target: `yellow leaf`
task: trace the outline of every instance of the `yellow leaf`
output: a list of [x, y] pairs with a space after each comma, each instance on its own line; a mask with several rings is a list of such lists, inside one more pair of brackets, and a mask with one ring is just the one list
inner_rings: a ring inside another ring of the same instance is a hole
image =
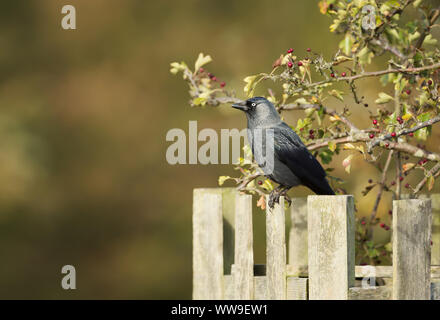
[[415, 165], [415, 163], [406, 163], [402, 165], [403, 172], [405, 172], [411, 170]]
[[331, 141], [328, 143], [328, 148], [333, 152], [335, 151], [337, 146], [336, 143], [335, 143]]
[[434, 186], [435, 180], [434, 176], [431, 175], [428, 179], [428, 191], [431, 191], [432, 190]]
[[212, 59], [210, 55], [204, 56], [204, 54], [202, 53], [200, 53], [195, 63], [195, 72], [196, 72], [204, 65], [212, 61]]

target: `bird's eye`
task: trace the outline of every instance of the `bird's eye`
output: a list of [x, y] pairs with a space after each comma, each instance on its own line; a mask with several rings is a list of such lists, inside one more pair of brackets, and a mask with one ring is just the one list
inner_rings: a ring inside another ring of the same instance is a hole
[[252, 103], [251, 106], [254, 107], [256, 106], [256, 103]]

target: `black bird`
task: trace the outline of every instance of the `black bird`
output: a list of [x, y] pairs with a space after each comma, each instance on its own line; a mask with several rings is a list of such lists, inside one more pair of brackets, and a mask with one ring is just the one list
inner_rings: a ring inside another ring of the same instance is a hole
[[[275, 202], [279, 202], [279, 197], [286, 194], [288, 190], [295, 186], [304, 185], [319, 195], [335, 195], [326, 178], [326, 173], [320, 164], [303, 143], [300, 138], [286, 123], [281, 120], [280, 116], [271, 102], [263, 97], [254, 97], [247, 100], [231, 105], [235, 108], [244, 111], [247, 117], [248, 139], [255, 158], [258, 164], [268, 178], [269, 178], [280, 185], [271, 193], [268, 205], [272, 208]], [[266, 146], [268, 128], [273, 134], [273, 163], [272, 167], [263, 161], [264, 151], [268, 147]], [[258, 130], [261, 138], [256, 138]]]

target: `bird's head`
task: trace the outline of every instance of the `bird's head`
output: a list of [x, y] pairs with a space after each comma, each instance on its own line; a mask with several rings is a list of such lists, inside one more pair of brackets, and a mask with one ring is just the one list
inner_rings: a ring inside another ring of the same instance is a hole
[[257, 122], [260, 124], [271, 123], [280, 121], [280, 117], [273, 104], [264, 97], [254, 97], [238, 103], [233, 104], [232, 107], [240, 110], [244, 112], [249, 120], [253, 122]]

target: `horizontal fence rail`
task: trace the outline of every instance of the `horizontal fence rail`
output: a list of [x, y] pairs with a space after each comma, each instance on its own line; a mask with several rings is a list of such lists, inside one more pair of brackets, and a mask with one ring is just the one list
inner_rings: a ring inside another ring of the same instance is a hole
[[[194, 189], [193, 206], [193, 299], [259, 300], [266, 299], [284, 300], [331, 299], [369, 300], [374, 299], [440, 299], [440, 195], [424, 195], [417, 199], [408, 198], [393, 202], [393, 266], [355, 266], [355, 223], [354, 200], [352, 196], [310, 196], [306, 198], [294, 198], [289, 208], [278, 204], [272, 209], [266, 208], [266, 265], [254, 265], [253, 245], [252, 196], [238, 193], [234, 188]], [[291, 220], [286, 242], [286, 218]], [[373, 280], [380, 285], [370, 285]], [[280, 197], [280, 203], [284, 204], [284, 199]]]

